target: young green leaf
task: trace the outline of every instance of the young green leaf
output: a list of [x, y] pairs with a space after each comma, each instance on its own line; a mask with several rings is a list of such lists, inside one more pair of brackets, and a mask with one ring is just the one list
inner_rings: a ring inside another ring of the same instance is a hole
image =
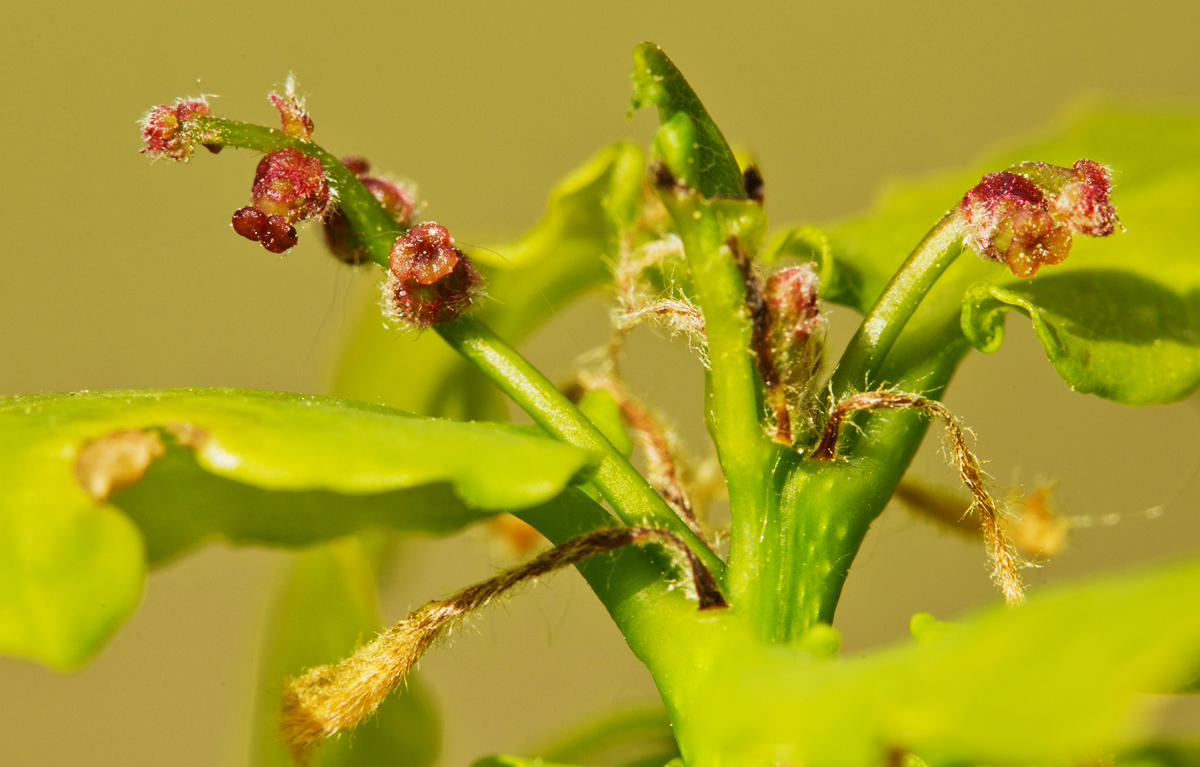
[[603, 764], [628, 763], [636, 758], [639, 764], [651, 762], [661, 765], [678, 756], [678, 747], [675, 741], [669, 717], [660, 706], [617, 711], [595, 719], [567, 734], [559, 736], [554, 741], [530, 750], [542, 761], [581, 764]]
[[657, 45], [646, 41], [634, 49], [634, 67], [631, 73], [633, 93], [628, 115], [648, 106], [657, 106], [661, 125], [655, 140], [655, 149], [677, 178], [706, 198], [721, 196], [745, 197], [742, 174], [734, 154], [726, 140], [681, 72]]
[[[260, 656], [254, 726], [253, 763], [257, 767], [287, 767], [293, 764], [279, 736], [279, 718], [284, 680], [311, 667], [339, 660], [380, 630], [372, 557], [358, 538], [347, 538], [298, 553], [288, 568], [277, 595]], [[417, 674], [409, 675], [406, 687], [381, 705], [372, 724], [342, 738], [333, 740], [313, 756], [313, 767], [364, 767], [385, 764], [401, 767], [427, 767], [435, 761], [441, 747], [441, 730], [437, 712]]]
[[985, 174], [1031, 159], [1068, 166], [1083, 156], [1110, 165], [1115, 173], [1113, 198], [1127, 231], [1102, 239], [1076, 238], [1068, 260], [1045, 268], [1031, 280], [1017, 279], [1002, 266], [964, 254], [934, 288], [909, 327], [912, 332], [943, 325], [951, 315], [961, 313], [964, 332], [976, 347], [989, 352], [999, 347], [1003, 332], [1003, 313], [1014, 308], [1032, 318], [1038, 336], [1061, 377], [1075, 389], [1129, 404], [1165, 403], [1186, 396], [1200, 384], [1200, 250], [1189, 224], [1200, 219], [1200, 117], [1189, 113], [1169, 114], [1106, 107], [1081, 114], [1045, 138], [997, 155], [968, 172], [945, 175], [931, 181], [898, 187], [886, 196], [874, 213], [829, 229], [834, 264], [850, 266], [845, 283], [859, 283], [855, 292], [835, 291], [829, 298], [866, 312], [900, 262], [929, 227]]
[[[499, 425], [458, 423], [417, 417], [400, 411], [332, 398], [240, 390], [183, 389], [24, 396], [0, 402], [0, 551], [0, 652], [35, 658], [57, 668], [75, 668], [92, 655], [132, 609], [141, 593], [146, 551], [159, 558], [211, 536], [292, 545], [323, 540], [370, 526], [443, 533], [498, 511], [528, 507], [554, 498], [591, 464], [585, 451]], [[143, 529], [119, 511], [127, 502]], [[135, 487], [144, 480], [158, 492]], [[167, 442], [191, 450], [166, 450]], [[160, 482], [153, 481], [156, 468], [164, 470]]]

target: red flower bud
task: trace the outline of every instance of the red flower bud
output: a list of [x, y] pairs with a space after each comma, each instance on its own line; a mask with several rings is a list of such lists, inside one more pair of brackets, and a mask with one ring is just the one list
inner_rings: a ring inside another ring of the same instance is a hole
[[251, 193], [253, 206], [270, 215], [282, 215], [291, 223], [321, 216], [329, 206], [331, 198], [329, 186], [320, 160], [306, 155], [298, 149], [288, 147], [271, 152], [263, 157], [258, 166]]
[[141, 122], [144, 147], [140, 152], [156, 158], [165, 157], [175, 160], [186, 160], [192, 153], [196, 143], [202, 143], [205, 138], [196, 127], [196, 119], [210, 114], [209, 104], [202, 99], [183, 99], [176, 101], [174, 105], [159, 105], [148, 112]]
[[331, 192], [320, 160], [303, 154], [300, 150], [288, 147], [266, 154], [258, 164], [251, 194], [251, 205], [238, 210], [233, 217], [232, 224], [235, 232], [248, 239], [259, 241], [268, 252], [281, 253], [296, 245], [298, 236], [293, 223], [324, 215], [331, 203]]
[[818, 297], [818, 276], [808, 264], [780, 269], [768, 277], [764, 289], [764, 296], [773, 325], [784, 340], [789, 343], [802, 343], [807, 341], [817, 327], [820, 320]]
[[771, 330], [771, 342], [776, 363], [783, 381], [796, 395], [802, 396], [809, 388], [821, 359], [824, 336], [818, 296], [819, 278], [809, 264], [781, 269], [769, 276], [763, 289]]
[[389, 277], [384, 288], [384, 306], [388, 315], [422, 327], [452, 321], [468, 308], [477, 292], [482, 279], [467, 257], [455, 247], [448, 231], [434, 222], [416, 224], [405, 236], [398, 238], [392, 248], [389, 266]]
[[985, 258], [1006, 264], [1017, 277], [1032, 277], [1042, 265], [1061, 263], [1069, 254], [1073, 234], [1104, 236], [1112, 234], [1119, 222], [1109, 196], [1111, 189], [1111, 173], [1098, 163], [1084, 159], [1067, 168], [1032, 162], [1023, 163], [1005, 171], [986, 175], [979, 184], [965, 195], [958, 208], [966, 223], [965, 243]]
[[298, 139], [306, 139], [310, 137], [314, 128], [312, 120], [305, 110], [303, 100], [296, 95], [296, 83], [293, 77], [289, 76], [286, 82], [284, 95], [273, 92], [268, 95], [270, 101], [280, 113], [282, 130], [287, 136]]

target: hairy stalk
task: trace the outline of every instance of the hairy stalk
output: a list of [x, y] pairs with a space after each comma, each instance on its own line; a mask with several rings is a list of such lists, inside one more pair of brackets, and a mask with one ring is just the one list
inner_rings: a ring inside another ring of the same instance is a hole
[[[1060, 515], [1050, 503], [1050, 485], [1039, 485], [1027, 494], [1019, 491], [1010, 493], [1004, 500], [1009, 513], [1000, 519], [1002, 526], [1018, 551], [1029, 557], [1053, 557], [1061, 553], [1066, 543], [1070, 520]], [[906, 478], [896, 488], [894, 499], [910, 512], [924, 519], [929, 520], [948, 530], [977, 539], [983, 532], [980, 526], [969, 521], [973, 500], [956, 492], [931, 486]]]
[[554, 547], [526, 563], [460, 591], [443, 600], [429, 602], [337, 664], [313, 668], [287, 684], [281, 725], [283, 736], [294, 759], [304, 761], [324, 738], [353, 727], [375, 711], [382, 701], [403, 682], [406, 675], [428, 649], [457, 622], [524, 583], [593, 557], [628, 545], [657, 542], [685, 557], [700, 611], [727, 607], [715, 580], [689, 547], [671, 532], [649, 528], [617, 527], [591, 531]]
[[839, 400], [851, 391], [861, 391], [879, 384], [878, 375], [889, 352], [924, 296], [961, 252], [963, 247], [964, 221], [957, 206], [929, 232], [896, 273], [863, 320], [839, 361], [830, 381], [833, 400]]
[[967, 445], [966, 432], [955, 417], [939, 402], [911, 393], [888, 390], [876, 390], [851, 395], [837, 402], [831, 409], [821, 439], [810, 455], [810, 461], [830, 461], [835, 458], [838, 438], [843, 421], [855, 412], [906, 409], [921, 411], [941, 421], [946, 428], [952, 457], [963, 482], [971, 493], [973, 500], [971, 510], [978, 510], [992, 568], [992, 577], [1010, 605], [1020, 604], [1024, 598], [1018, 560], [1002, 523], [1002, 511], [989, 491], [977, 458]]

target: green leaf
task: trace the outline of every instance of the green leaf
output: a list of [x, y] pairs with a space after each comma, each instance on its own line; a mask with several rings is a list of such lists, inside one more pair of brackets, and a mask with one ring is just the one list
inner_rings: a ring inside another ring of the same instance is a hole
[[[279, 736], [278, 725], [284, 679], [313, 666], [332, 663], [350, 654], [356, 646], [380, 631], [372, 556], [358, 539], [348, 538], [299, 553], [289, 567], [275, 601], [259, 663], [258, 697], [255, 708], [253, 764], [259, 767], [290, 767], [292, 762]], [[332, 739], [319, 748], [310, 763], [316, 767], [359, 767], [390, 765], [398, 767], [427, 767], [435, 762], [441, 747], [441, 731], [437, 713], [418, 675], [410, 674], [402, 691], [387, 697], [371, 720], [343, 737]]]
[[1111, 578], [1042, 592], [1020, 609], [993, 608], [959, 624], [942, 624], [926, 637], [853, 660], [822, 660], [747, 643], [713, 651], [714, 662], [706, 672], [714, 684], [698, 692], [707, 712], [687, 725], [706, 734], [708, 763], [720, 763], [722, 754], [735, 764], [787, 763], [862, 767], [878, 764], [889, 748], [911, 751], [931, 765], [1075, 763], [1099, 751], [1115, 751], [1135, 738], [1139, 693], [1168, 691], [1195, 677], [1200, 665], [1200, 612], [1191, 608], [1200, 589], [1200, 564], [1194, 563], [1122, 578]]
[[705, 199], [720, 196], [745, 197], [739, 165], [728, 143], [683, 75], [657, 45], [646, 41], [634, 49], [634, 67], [631, 73], [633, 93], [628, 115], [648, 106], [657, 106], [661, 125], [654, 141], [657, 152], [676, 176], [688, 186], [697, 189]]
[[[517, 343], [563, 306], [609, 278], [609, 263], [617, 259], [620, 234], [639, 214], [644, 176], [644, 157], [641, 149], [627, 141], [607, 146], [556, 186], [551, 194], [544, 217], [521, 238], [512, 243], [466, 248], [484, 273], [487, 297], [480, 310], [480, 317], [510, 343]], [[343, 355], [333, 388], [341, 396], [400, 407], [416, 412], [455, 418], [504, 419], [504, 401], [493, 385], [434, 334], [414, 335], [386, 327], [374, 296], [369, 296], [359, 323]]]
[[627, 458], [632, 454], [633, 444], [622, 419], [619, 405], [612, 393], [602, 390], [594, 390], [586, 393], [579, 401], [578, 407], [618, 451]]
[[865, 312], [904, 258], [934, 222], [986, 173], [1031, 159], [1067, 166], [1083, 156], [1112, 166], [1115, 180], [1113, 199], [1127, 231], [1100, 240], [1077, 236], [1070, 256], [1063, 264], [1045, 268], [1032, 280], [1019, 280], [1002, 267], [965, 253], [935, 287], [909, 327], [926, 329], [941, 325], [959, 311], [967, 337], [981, 350], [994, 351], [1002, 340], [1004, 312], [1015, 309], [1032, 318], [1036, 332], [1061, 377], [1075, 389], [1131, 405], [1175, 401], [1200, 386], [1200, 245], [1191, 229], [1200, 218], [1200, 116], [1103, 107], [1074, 117], [1043, 138], [993, 156], [968, 171], [897, 187], [887, 194], [872, 214], [830, 228], [829, 239], [834, 264], [848, 266], [859, 287], [828, 298]]
[[[141, 592], [147, 553], [155, 561], [211, 538], [288, 545], [315, 542], [373, 526], [429, 533], [448, 532], [492, 513], [539, 504], [559, 494], [592, 460], [586, 452], [502, 425], [433, 420], [381, 407], [332, 398], [243, 390], [181, 389], [23, 396], [0, 401], [0, 652], [30, 657], [60, 668], [74, 668], [88, 659], [131, 612]], [[88, 493], [78, 478], [81, 451], [92, 441], [128, 430], [139, 437], [163, 432], [172, 446], [139, 483], [106, 498]]]

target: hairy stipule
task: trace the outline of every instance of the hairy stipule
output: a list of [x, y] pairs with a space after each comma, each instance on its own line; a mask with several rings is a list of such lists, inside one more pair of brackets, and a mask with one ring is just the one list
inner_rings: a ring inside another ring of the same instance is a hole
[[1001, 510], [989, 491], [978, 459], [968, 447], [965, 430], [943, 404], [913, 393], [884, 390], [855, 393], [843, 399], [831, 408], [821, 439], [810, 455], [810, 460], [829, 461], [834, 459], [841, 426], [846, 418], [856, 412], [897, 409], [914, 409], [922, 411], [942, 421], [947, 433], [952, 457], [962, 480], [972, 495], [971, 510], [978, 510], [992, 568], [992, 577], [1010, 605], [1020, 604], [1024, 598], [1018, 559], [1001, 521]]

